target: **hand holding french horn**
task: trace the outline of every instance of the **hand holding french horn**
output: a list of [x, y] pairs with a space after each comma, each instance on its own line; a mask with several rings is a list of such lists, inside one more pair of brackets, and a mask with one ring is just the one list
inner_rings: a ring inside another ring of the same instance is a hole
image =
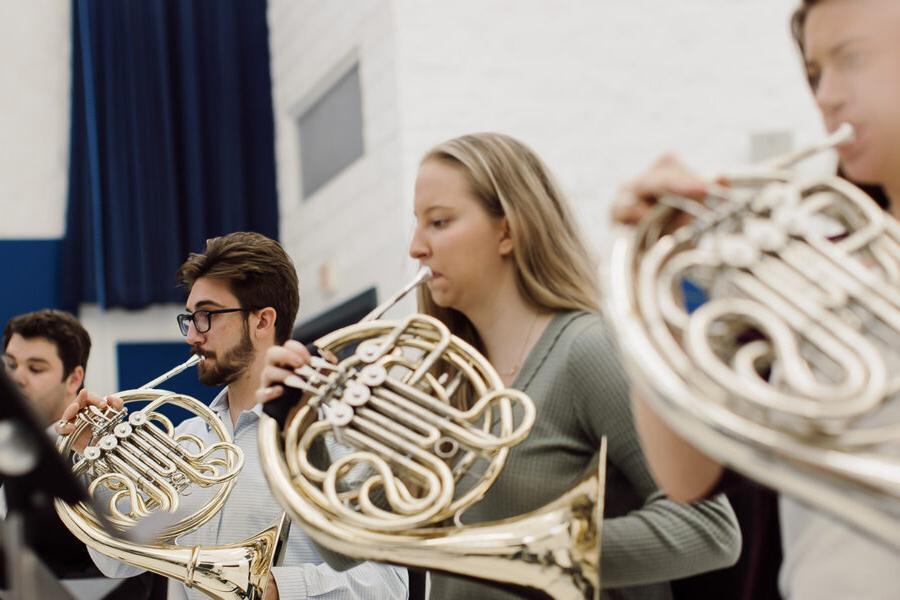
[[[678, 163], [658, 164], [626, 191], [626, 201], [613, 211], [624, 224], [639, 221], [634, 229], [621, 232], [613, 244], [608, 268], [606, 309], [636, 388], [681, 439], [724, 464], [774, 488], [844, 518], [857, 527], [894, 545], [900, 537], [900, 473], [896, 366], [898, 362], [896, 339], [900, 326], [900, 225], [860, 189], [837, 176], [806, 178], [788, 170], [795, 162], [853, 139], [852, 126], [843, 125], [817, 145], [729, 175], [726, 186], [710, 184], [701, 203], [683, 189], [677, 196], [660, 195], [690, 182], [690, 175]], [[659, 437], [642, 435], [649, 448]], [[696, 297], [692, 307], [685, 306], [688, 292]]]
[[[103, 397], [84, 388], [80, 391], [75, 401], [66, 407], [60, 419], [54, 426], [56, 433], [62, 436], [72, 435], [76, 428], [76, 420], [79, 414], [94, 407], [97, 411], [104, 411], [110, 407], [116, 410], [121, 410], [124, 406], [122, 399], [114, 395]], [[81, 455], [91, 440], [91, 432], [85, 428], [78, 437], [71, 442], [71, 449]]]
[[611, 210], [611, 217], [614, 222], [627, 225], [635, 225], [647, 217], [660, 199], [669, 196], [675, 196], [700, 201], [706, 197], [710, 183], [685, 165], [676, 155], [666, 154], [657, 159], [647, 170], [629, 182], [620, 187]]
[[289, 340], [282, 346], [273, 346], [266, 351], [265, 358], [265, 366], [261, 375], [260, 386], [256, 392], [257, 403], [263, 404], [283, 395], [284, 380], [297, 375], [294, 371], [310, 363], [311, 355], [304, 345], [295, 340]]

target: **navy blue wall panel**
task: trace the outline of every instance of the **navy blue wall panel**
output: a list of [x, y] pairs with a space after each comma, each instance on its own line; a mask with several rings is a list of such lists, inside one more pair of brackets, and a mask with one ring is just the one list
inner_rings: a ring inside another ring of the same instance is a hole
[[4, 325], [12, 316], [44, 308], [58, 308], [58, 271], [60, 239], [2, 239], [0, 243], [0, 275], [2, 275], [2, 294], [0, 294], [0, 326]]
[[[1, 239], [0, 244], [0, 275], [4, 278], [0, 295], [0, 327], [13, 316], [38, 309], [58, 307], [58, 279], [60, 239]], [[131, 342], [117, 344], [118, 376], [118, 390], [138, 387], [184, 361], [189, 357], [189, 346], [183, 342]], [[190, 395], [208, 404], [220, 389], [206, 387], [198, 382], [196, 368], [192, 368], [167, 381], [163, 388]], [[163, 412], [177, 423], [187, 416], [186, 412], [175, 409]]]

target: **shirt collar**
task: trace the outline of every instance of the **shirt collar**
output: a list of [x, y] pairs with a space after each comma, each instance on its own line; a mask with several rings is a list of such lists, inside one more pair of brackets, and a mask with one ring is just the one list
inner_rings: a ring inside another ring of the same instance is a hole
[[218, 393], [209, 405], [210, 409], [218, 413], [218, 412], [227, 411], [229, 407], [228, 398], [228, 388], [226, 386]]
[[[221, 390], [212, 401], [209, 406], [210, 409], [217, 413], [225, 412], [229, 411], [228, 390], [227, 386]], [[255, 404], [253, 408], [248, 412], [252, 412], [259, 417], [262, 413], [262, 404]]]

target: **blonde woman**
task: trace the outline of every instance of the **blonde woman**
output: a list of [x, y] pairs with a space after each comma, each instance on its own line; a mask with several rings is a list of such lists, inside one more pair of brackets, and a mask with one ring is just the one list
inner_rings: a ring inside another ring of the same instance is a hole
[[[527, 146], [504, 134], [484, 133], [459, 137], [433, 148], [422, 160], [415, 187], [415, 227], [409, 255], [435, 274], [420, 293], [420, 310], [441, 319], [455, 333], [475, 345], [492, 363], [507, 385], [525, 391], [537, 405], [537, 420], [529, 438], [511, 450], [506, 467], [484, 499], [466, 511], [466, 523], [501, 519], [533, 511], [571, 488], [595, 462], [602, 435], [609, 440], [601, 573], [607, 598], [670, 598], [668, 581], [733, 564], [740, 552], [740, 533], [731, 508], [724, 496], [689, 507], [666, 499], [657, 489], [639, 447], [630, 412], [628, 385], [605, 325], [598, 313], [598, 291], [594, 265], [578, 232], [570, 208], [543, 162]], [[270, 351], [257, 399], [264, 402], [281, 394], [280, 382], [309, 356], [298, 342]], [[517, 598], [516, 594], [485, 584], [433, 573], [431, 598]]]

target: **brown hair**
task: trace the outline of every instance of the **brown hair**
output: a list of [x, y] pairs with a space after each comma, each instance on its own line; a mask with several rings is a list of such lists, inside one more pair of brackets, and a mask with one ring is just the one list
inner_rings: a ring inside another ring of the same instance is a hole
[[44, 309], [12, 317], [7, 323], [4, 330], [4, 349], [7, 348], [13, 335], [17, 334], [26, 339], [44, 338], [54, 343], [63, 366], [63, 379], [69, 376], [76, 367], [80, 366], [86, 371], [91, 345], [90, 336], [78, 320], [68, 312], [52, 309]]
[[[435, 147], [426, 154], [422, 161], [437, 160], [456, 168], [466, 177], [471, 191], [489, 215], [496, 218], [507, 217], [513, 244], [517, 286], [524, 299], [536, 307], [553, 311], [564, 310], [599, 311], [599, 289], [595, 267], [577, 226], [569, 204], [546, 165], [528, 146], [509, 136], [496, 133], [477, 133], [454, 138]], [[451, 332], [484, 351], [482, 343], [469, 319], [457, 310], [437, 306], [423, 285], [418, 291], [420, 311], [438, 318], [450, 328]]]
[[792, 35], [800, 51], [801, 56], [805, 56], [805, 48], [803, 43], [803, 39], [805, 31], [805, 26], [809, 11], [816, 5], [825, 0], [802, 0], [801, 4], [794, 10], [790, 20], [790, 27]]
[[203, 253], [191, 253], [179, 270], [177, 276], [179, 284], [189, 290], [200, 277], [207, 277], [226, 282], [242, 307], [257, 310], [268, 307], [274, 308], [276, 312], [275, 335], [277, 343], [281, 344], [290, 339], [294, 322], [299, 308], [299, 283], [293, 262], [278, 242], [256, 232], [237, 232], [207, 240], [206, 247]]

